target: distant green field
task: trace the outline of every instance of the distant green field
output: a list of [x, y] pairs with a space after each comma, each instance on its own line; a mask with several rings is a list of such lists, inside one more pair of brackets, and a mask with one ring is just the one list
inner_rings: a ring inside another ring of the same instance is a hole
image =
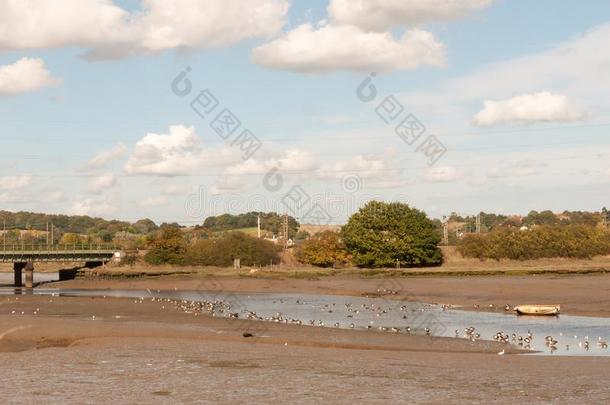
[[[244, 228], [234, 229], [230, 231], [236, 231], [243, 232], [243, 233], [256, 235], [257, 233], [257, 227], [246, 227], [248, 228]], [[224, 232], [222, 231], [217, 231], [219, 232], [215, 232], [215, 233]]]

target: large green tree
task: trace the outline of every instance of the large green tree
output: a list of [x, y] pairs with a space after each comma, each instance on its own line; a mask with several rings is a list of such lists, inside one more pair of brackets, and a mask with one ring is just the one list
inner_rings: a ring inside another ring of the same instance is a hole
[[231, 231], [223, 234], [216, 238], [200, 240], [187, 248], [185, 255], [185, 263], [189, 265], [211, 266], [230, 267], [233, 263], [233, 259], [240, 259], [242, 265], [249, 266], [267, 265], [271, 263], [279, 263], [280, 258], [279, 255], [281, 248], [275, 244], [266, 240], [253, 237], [241, 232], [235, 231]]
[[368, 203], [349, 219], [348, 223], [342, 229], [343, 239], [349, 252], [352, 256], [354, 264], [361, 267], [393, 267], [399, 262], [401, 266], [410, 267], [433, 266], [442, 264], [443, 257], [438, 245], [441, 239], [440, 235], [432, 220], [428, 218], [426, 214], [403, 203], [389, 203], [373, 201]]

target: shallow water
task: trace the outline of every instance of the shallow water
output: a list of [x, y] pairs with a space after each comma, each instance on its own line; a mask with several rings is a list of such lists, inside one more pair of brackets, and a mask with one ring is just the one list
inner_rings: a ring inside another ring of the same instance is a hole
[[[610, 319], [564, 315], [547, 317], [531, 317], [506, 314], [468, 311], [444, 308], [438, 305], [373, 298], [296, 294], [252, 294], [219, 292], [167, 291], [47, 289], [38, 288], [32, 291], [1, 288], [0, 295], [25, 294], [66, 296], [127, 297], [153, 297], [194, 301], [206, 301], [221, 300], [231, 304], [231, 312], [238, 312], [243, 319], [248, 311], [254, 311], [260, 317], [267, 318], [280, 316], [284, 319], [300, 320], [302, 324], [349, 329], [374, 329], [387, 328], [387, 333], [393, 333], [392, 328], [397, 328], [399, 333], [406, 333], [409, 326], [412, 334], [426, 334], [426, 327], [433, 336], [456, 337], [465, 338], [465, 328], [474, 327], [481, 339], [492, 340], [497, 332], [526, 338], [531, 330], [533, 338], [528, 348], [540, 355], [610, 356], [610, 349], [604, 349], [598, 342], [610, 339]], [[545, 345], [545, 336], [551, 336], [558, 342], [554, 350]], [[223, 313], [216, 316], [224, 316], [229, 314]], [[585, 341], [590, 344], [587, 350]], [[517, 344], [518, 340], [510, 343]]]
[[[39, 283], [50, 282], [59, 280], [59, 273], [55, 272], [40, 272], [34, 271], [34, 283]], [[14, 279], [14, 274], [11, 270], [11, 272], [0, 272], [0, 285], [13, 285]], [[22, 281], [25, 282], [25, 272], [23, 272], [22, 277]]]

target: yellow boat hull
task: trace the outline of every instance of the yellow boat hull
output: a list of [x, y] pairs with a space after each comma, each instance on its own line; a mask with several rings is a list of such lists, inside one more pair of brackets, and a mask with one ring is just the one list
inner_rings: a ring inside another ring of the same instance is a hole
[[514, 308], [517, 314], [524, 315], [537, 315], [541, 316], [550, 315], [559, 315], [560, 311], [560, 305], [519, 305]]

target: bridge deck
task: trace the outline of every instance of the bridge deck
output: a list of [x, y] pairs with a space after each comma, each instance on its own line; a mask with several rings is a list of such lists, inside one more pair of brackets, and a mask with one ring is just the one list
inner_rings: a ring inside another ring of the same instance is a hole
[[42, 246], [4, 246], [0, 245], [0, 262], [6, 263], [25, 262], [55, 262], [86, 261], [110, 261], [120, 250], [109, 245], [72, 245]]

